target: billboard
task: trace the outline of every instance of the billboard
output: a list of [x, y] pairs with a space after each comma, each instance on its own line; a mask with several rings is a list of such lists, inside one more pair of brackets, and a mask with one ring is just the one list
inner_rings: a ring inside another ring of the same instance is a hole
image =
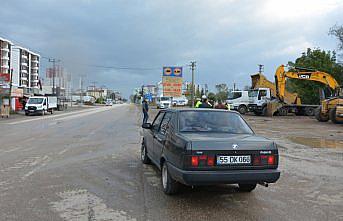
[[10, 82], [10, 74], [8, 73], [0, 73], [0, 84], [2, 82], [6, 83]]
[[182, 85], [183, 81], [182, 74], [182, 67], [163, 67], [163, 74], [162, 78], [163, 88], [163, 96], [174, 97], [181, 97], [182, 95]]

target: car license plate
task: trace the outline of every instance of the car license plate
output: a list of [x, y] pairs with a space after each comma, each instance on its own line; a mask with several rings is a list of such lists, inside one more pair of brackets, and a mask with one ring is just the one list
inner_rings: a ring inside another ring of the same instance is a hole
[[249, 155], [245, 155], [243, 156], [217, 156], [217, 165], [222, 165], [239, 164], [250, 164], [251, 162], [251, 156]]

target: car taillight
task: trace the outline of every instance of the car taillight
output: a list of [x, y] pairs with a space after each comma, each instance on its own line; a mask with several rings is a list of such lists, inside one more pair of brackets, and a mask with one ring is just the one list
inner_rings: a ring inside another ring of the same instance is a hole
[[197, 167], [199, 164], [199, 157], [197, 156], [192, 156], [191, 159], [191, 164], [193, 167]]
[[191, 163], [192, 167], [205, 166], [214, 166], [214, 156], [202, 155], [198, 155], [200, 156], [191, 156]]
[[212, 156], [208, 156], [207, 161], [207, 165], [210, 166], [214, 166], [214, 157]]
[[273, 155], [269, 155], [267, 159], [268, 165], [274, 165], [275, 163], [275, 156]]
[[257, 155], [259, 156], [254, 156], [253, 163], [253, 165], [257, 166], [268, 165], [275, 165], [276, 163], [276, 159], [275, 155]]

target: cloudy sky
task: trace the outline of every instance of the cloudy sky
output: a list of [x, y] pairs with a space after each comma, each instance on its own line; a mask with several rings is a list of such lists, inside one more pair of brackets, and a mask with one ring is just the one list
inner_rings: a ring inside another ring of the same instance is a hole
[[[85, 75], [88, 83], [96, 80], [98, 87], [103, 85], [121, 90], [127, 97], [133, 88], [143, 84], [155, 83], [160, 80], [162, 67], [169, 65], [187, 65], [192, 60], [197, 61], [196, 82], [202, 84], [207, 83], [213, 87], [217, 83], [236, 84], [241, 87], [250, 84], [250, 74], [257, 72], [259, 64], [265, 64], [265, 74], [271, 79], [277, 66], [294, 60], [309, 47], [317, 47], [327, 50], [335, 50], [338, 42], [327, 34], [331, 26], [343, 23], [343, 0], [265, 0], [174, 0], [170, 1], [154, 0], [71, 0], [2, 0], [0, 10], [0, 36], [38, 52], [45, 57], [52, 57], [60, 59], [68, 72], [72, 74], [75, 85], [80, 75]], [[146, 68], [150, 70], [131, 70], [94, 67], [89, 65], [141, 68]], [[186, 67], [184, 73], [186, 80], [190, 80], [190, 70]], [[49, 65], [46, 59], [42, 59], [42, 69]], [[45, 70], [40, 70], [43, 78]]]

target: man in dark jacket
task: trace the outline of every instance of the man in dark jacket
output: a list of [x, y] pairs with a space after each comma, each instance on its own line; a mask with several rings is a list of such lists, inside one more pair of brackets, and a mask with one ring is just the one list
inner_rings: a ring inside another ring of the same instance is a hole
[[203, 96], [202, 102], [199, 106], [199, 108], [213, 108], [209, 102], [208, 101], [207, 97], [205, 96]]
[[143, 124], [146, 123], [147, 123], [149, 117], [148, 115], [149, 107], [148, 103], [146, 99], [144, 99], [142, 103], [143, 119]]

